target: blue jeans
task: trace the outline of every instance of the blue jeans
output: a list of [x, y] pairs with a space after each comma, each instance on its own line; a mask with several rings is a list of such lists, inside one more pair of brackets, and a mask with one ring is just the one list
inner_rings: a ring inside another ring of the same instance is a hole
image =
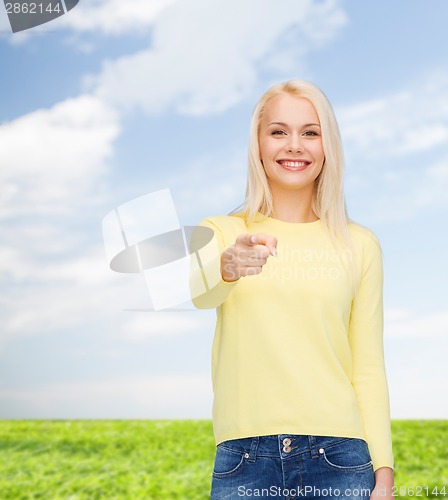
[[222, 442], [217, 447], [212, 477], [211, 500], [229, 500], [247, 498], [274, 498], [282, 500], [299, 499], [297, 498], [334, 500], [341, 498], [352, 500], [369, 499], [375, 483], [373, 466], [367, 444], [364, 440], [355, 438], [282, 434], [235, 439]]

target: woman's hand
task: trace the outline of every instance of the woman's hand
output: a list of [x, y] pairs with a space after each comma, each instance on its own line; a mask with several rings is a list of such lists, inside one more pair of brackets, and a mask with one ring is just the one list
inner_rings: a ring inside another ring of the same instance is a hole
[[389, 467], [381, 467], [375, 471], [375, 486], [371, 495], [370, 500], [391, 500], [395, 498], [393, 495], [394, 475], [394, 471]]
[[223, 280], [228, 282], [235, 281], [242, 276], [254, 275], [261, 273], [263, 265], [265, 265], [270, 255], [276, 256], [276, 252], [277, 240], [274, 236], [262, 233], [250, 234], [246, 233], [238, 236], [234, 245], [230, 246], [222, 253], [221, 260], [221, 273]]

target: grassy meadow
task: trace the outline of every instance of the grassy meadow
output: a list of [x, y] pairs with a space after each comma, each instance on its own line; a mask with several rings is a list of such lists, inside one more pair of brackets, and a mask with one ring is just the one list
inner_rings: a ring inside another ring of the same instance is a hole
[[[8, 421], [0, 421], [0, 500], [40, 499], [50, 500], [141, 499], [153, 500], [174, 499], [185, 500], [208, 499], [209, 495], [215, 448], [211, 421], [201, 420], [152, 420], [142, 421], [120, 420], [72, 420]], [[392, 421], [397, 499], [418, 497], [448, 499], [448, 420]]]

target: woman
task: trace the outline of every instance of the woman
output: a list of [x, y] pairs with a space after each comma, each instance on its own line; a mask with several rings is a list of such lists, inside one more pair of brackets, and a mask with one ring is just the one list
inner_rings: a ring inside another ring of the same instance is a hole
[[274, 86], [262, 96], [254, 110], [251, 128], [248, 180], [244, 207], [240, 212], [205, 219], [200, 225], [212, 229], [219, 248], [219, 259], [203, 267], [204, 278], [220, 273], [215, 285], [193, 300], [198, 308], [217, 308], [217, 321], [212, 353], [212, 372], [214, 393], [213, 422], [217, 449], [213, 472], [211, 498], [229, 499], [253, 496], [284, 498], [309, 497], [392, 498], [393, 468], [388, 391], [383, 352], [382, 257], [378, 240], [370, 230], [349, 220], [346, 213], [343, 191], [343, 155], [337, 123], [331, 106], [324, 94], [311, 83], [295, 80]]

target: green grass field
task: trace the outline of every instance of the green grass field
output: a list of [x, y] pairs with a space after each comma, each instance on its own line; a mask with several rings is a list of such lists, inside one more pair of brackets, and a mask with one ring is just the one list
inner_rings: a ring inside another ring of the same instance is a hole
[[[44, 420], [40, 421], [0, 421], [0, 500], [39, 499], [93, 500], [98, 499], [169, 499], [192, 500], [209, 498], [211, 478], [215, 449], [211, 421], [142, 421], [120, 420], [116, 421], [76, 420], [56, 421]], [[431, 421], [393, 421], [392, 425], [395, 456], [397, 499], [418, 497], [448, 499], [448, 420]]]

